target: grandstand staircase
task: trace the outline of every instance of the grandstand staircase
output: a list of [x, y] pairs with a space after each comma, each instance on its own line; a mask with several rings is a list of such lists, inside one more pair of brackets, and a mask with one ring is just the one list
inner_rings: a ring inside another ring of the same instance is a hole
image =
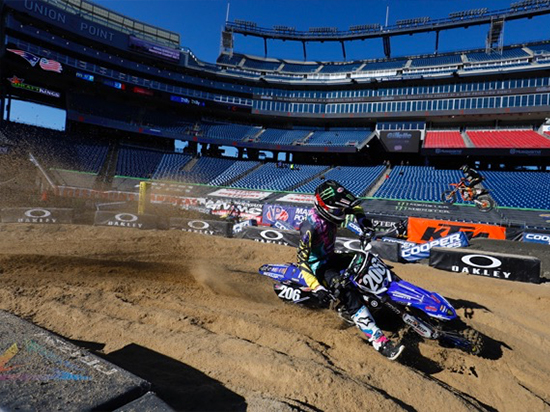
[[199, 159], [198, 157], [194, 157], [181, 168], [180, 171], [182, 171], [186, 172], [191, 171]]
[[387, 167], [381, 174], [380, 176], [375, 183], [364, 195], [364, 197], [373, 197], [373, 196], [381, 185], [386, 181], [386, 176], [390, 174], [392, 169], [390, 168], [392, 167]]
[[233, 183], [239, 180], [245, 176], [253, 172], [259, 168], [264, 164], [262, 163], [258, 163], [257, 165], [247, 170], [239, 175], [228, 181], [225, 185], [227, 187], [231, 186]]
[[107, 155], [105, 161], [100, 170], [96, 178], [94, 185], [94, 189], [101, 190], [107, 190], [111, 187], [116, 170], [117, 159], [118, 159], [119, 146], [118, 142], [110, 144]]
[[466, 145], [466, 147], [475, 147], [475, 146], [467, 134], [466, 131], [462, 131], [461, 134], [463, 138]]
[[329, 171], [333, 168], [331, 167], [330, 166], [323, 170], [319, 173], [306, 180], [302, 181], [291, 187], [286, 190], [290, 191], [294, 191], [297, 188], [306, 184], [307, 183], [323, 176]]

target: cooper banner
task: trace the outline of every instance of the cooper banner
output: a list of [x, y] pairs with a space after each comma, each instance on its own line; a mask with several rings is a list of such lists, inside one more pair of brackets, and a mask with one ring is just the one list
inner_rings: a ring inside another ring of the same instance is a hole
[[401, 257], [408, 262], [414, 262], [422, 259], [429, 258], [431, 249], [435, 247], [454, 248], [465, 247], [469, 245], [468, 238], [464, 232], [458, 232], [442, 238], [433, 240], [433, 241], [408, 247], [404, 246], [401, 247]]
[[549, 245], [550, 245], [550, 234], [548, 233], [532, 233], [524, 232], [523, 235], [522, 240], [523, 242], [538, 243]]
[[463, 232], [467, 234], [468, 238], [481, 237], [493, 239], [506, 239], [506, 228], [501, 226], [482, 224], [446, 221], [411, 217], [408, 220], [407, 232], [408, 236], [408, 240], [417, 243], [424, 243], [447, 236], [454, 233]]
[[43, 208], [37, 207], [33, 208], [30, 207], [26, 208], [6, 208], [1, 210], [1, 219], [2, 223], [21, 223], [44, 224], [69, 224], [73, 223], [73, 217], [74, 213], [73, 209], [65, 208]]
[[145, 214], [141, 215], [124, 212], [100, 211], [95, 212], [94, 225], [99, 226], [107, 226], [129, 228], [134, 228], [148, 230], [158, 228], [158, 216]]
[[429, 264], [436, 268], [453, 272], [523, 282], [540, 283], [541, 266], [541, 262], [538, 258], [473, 250], [463, 249], [455, 249], [433, 248], [431, 251]]
[[177, 218], [170, 218], [169, 224], [169, 228], [189, 232], [220, 236], [227, 237], [231, 237], [233, 233], [233, 224], [230, 222], [193, 219]]

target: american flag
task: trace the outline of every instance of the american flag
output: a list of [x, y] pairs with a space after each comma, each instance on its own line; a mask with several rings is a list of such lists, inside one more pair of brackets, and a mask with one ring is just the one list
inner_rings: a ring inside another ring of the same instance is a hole
[[44, 70], [49, 71], [53, 71], [59, 73], [61, 73], [63, 69], [61, 63], [57, 62], [57, 61], [44, 58], [40, 58], [40, 67]]
[[6, 49], [9, 51], [18, 55], [22, 57], [26, 60], [34, 67], [38, 62], [40, 59], [39, 57], [33, 54], [26, 51], [13, 49]]

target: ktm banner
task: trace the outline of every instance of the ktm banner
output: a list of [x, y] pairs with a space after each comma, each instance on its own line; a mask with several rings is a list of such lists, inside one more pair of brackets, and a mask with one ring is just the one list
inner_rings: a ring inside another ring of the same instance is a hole
[[504, 227], [493, 225], [470, 223], [456, 222], [409, 217], [408, 222], [408, 240], [417, 243], [423, 243], [442, 238], [458, 232], [464, 232], [470, 237], [479, 237], [495, 239], [506, 239], [506, 231]]

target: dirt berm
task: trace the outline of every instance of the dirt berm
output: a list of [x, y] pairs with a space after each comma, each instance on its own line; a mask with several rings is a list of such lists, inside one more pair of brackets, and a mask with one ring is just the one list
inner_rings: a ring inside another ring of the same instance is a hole
[[[379, 411], [550, 411], [550, 283], [528, 284], [440, 271], [423, 265], [393, 265], [401, 277], [448, 297], [468, 323], [488, 337], [485, 357], [475, 357], [431, 343], [407, 338], [407, 348], [400, 362], [391, 362], [374, 351], [353, 328], [345, 328], [335, 314], [329, 311], [314, 311], [282, 303], [273, 292], [271, 280], [256, 274], [261, 263], [293, 261], [295, 252], [292, 248], [237, 239], [224, 239], [177, 231], [143, 231], [132, 229], [70, 225], [1, 224], [0, 229], [0, 308], [25, 318], [87, 348], [152, 383], [156, 394], [175, 409], [210, 411]], [[388, 335], [398, 336], [400, 323], [390, 318], [378, 320]]]

